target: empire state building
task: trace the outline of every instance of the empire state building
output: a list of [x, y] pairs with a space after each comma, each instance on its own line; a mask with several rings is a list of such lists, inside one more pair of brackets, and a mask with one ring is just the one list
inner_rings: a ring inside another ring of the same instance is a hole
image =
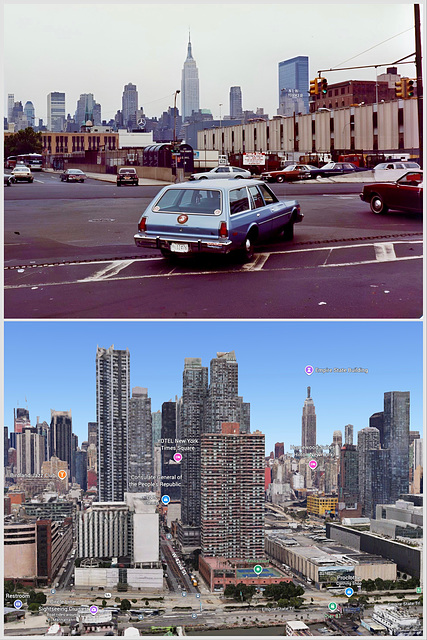
[[199, 85], [198, 70], [195, 61], [192, 56], [192, 48], [189, 34], [188, 50], [186, 60], [185, 60], [182, 72], [181, 95], [181, 106], [183, 123], [187, 117], [191, 116], [192, 111], [199, 112]]
[[311, 393], [311, 387], [307, 387], [307, 397], [304, 403], [302, 418], [302, 454], [315, 454], [316, 440], [316, 416], [314, 402], [310, 395]]

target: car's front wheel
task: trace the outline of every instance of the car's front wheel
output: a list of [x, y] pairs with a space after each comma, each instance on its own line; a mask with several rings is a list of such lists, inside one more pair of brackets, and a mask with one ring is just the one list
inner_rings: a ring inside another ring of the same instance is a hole
[[201, 175], [200, 180], [207, 180], [207, 177], [206, 176], [202, 176]]
[[374, 213], [386, 213], [388, 212], [388, 208], [385, 204], [383, 199], [379, 194], [375, 194], [371, 196], [370, 205], [371, 211]]
[[241, 175], [237, 175], [236, 174], [235, 179], [242, 179], [242, 176]]
[[284, 177], [282, 176], [277, 176], [276, 180], [277, 180], [278, 183], [283, 183], [284, 181]]

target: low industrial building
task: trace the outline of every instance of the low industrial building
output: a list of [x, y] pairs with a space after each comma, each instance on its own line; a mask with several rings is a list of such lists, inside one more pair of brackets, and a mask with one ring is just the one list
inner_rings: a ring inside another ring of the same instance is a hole
[[338, 506], [338, 496], [329, 496], [307, 495], [307, 512], [317, 516], [324, 517], [330, 514], [335, 514]]
[[402, 606], [384, 605], [375, 605], [372, 617], [374, 621], [384, 626], [389, 636], [421, 636], [423, 633], [422, 622], [419, 616], [413, 613], [410, 608]]
[[312, 636], [308, 626], [304, 622], [297, 620], [293, 621], [286, 621], [285, 626], [285, 636]]
[[399, 537], [410, 538], [423, 538], [423, 506], [417, 506], [412, 502], [405, 500], [399, 500], [394, 504], [380, 504], [376, 506], [376, 519], [371, 521], [371, 532], [379, 534], [394, 539]]
[[119, 585], [145, 590], [158, 590], [163, 588], [163, 572], [159, 555], [159, 515], [157, 511], [158, 500], [156, 494], [150, 493], [125, 493], [125, 501], [115, 502], [93, 502], [87, 510], [78, 513], [77, 540], [77, 558], [75, 572], [75, 588], [102, 587], [109, 589]]
[[357, 551], [379, 555], [396, 563], [397, 570], [410, 576], [418, 578], [422, 580], [422, 546], [418, 547], [394, 540], [390, 540], [372, 532], [362, 531], [344, 525], [326, 522], [326, 535], [331, 541], [331, 543], [337, 543], [345, 545], [351, 549]]
[[396, 580], [397, 574], [397, 568], [395, 563], [380, 556], [361, 552], [331, 541], [314, 543], [307, 535], [295, 534], [290, 538], [286, 533], [276, 532], [266, 535], [266, 551], [268, 555], [283, 564], [288, 566], [301, 577], [311, 580], [317, 589], [324, 589], [329, 586], [345, 587], [354, 583], [359, 583], [363, 580], [379, 578], [386, 580]]
[[18, 580], [27, 586], [48, 586], [52, 584], [73, 544], [72, 518], [66, 518], [61, 522], [44, 519], [25, 518], [18, 519], [13, 516], [8, 516], [5, 521], [4, 528], [4, 576], [6, 580]]
[[241, 559], [229, 559], [218, 557], [205, 557], [199, 556], [199, 572], [211, 591], [223, 590], [229, 584], [236, 585], [241, 583], [247, 585], [254, 585], [260, 587], [264, 587], [270, 584], [278, 584], [282, 582], [292, 582], [291, 578], [280, 573], [277, 569], [270, 566], [263, 566], [263, 570], [261, 574], [256, 574], [254, 571], [255, 562], [246, 562]]

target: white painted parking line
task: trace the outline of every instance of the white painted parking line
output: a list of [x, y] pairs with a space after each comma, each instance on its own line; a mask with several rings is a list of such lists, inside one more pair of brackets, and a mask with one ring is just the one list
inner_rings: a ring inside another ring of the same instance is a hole
[[91, 282], [96, 281], [107, 280], [111, 277], [116, 275], [122, 270], [126, 268], [132, 264], [135, 260], [126, 260], [122, 261], [120, 260], [108, 265], [104, 268], [97, 272], [93, 275], [86, 278], [79, 282]]
[[381, 262], [389, 261], [393, 261], [397, 259], [396, 256], [393, 243], [376, 243], [373, 245], [375, 251], [376, 259]]
[[262, 253], [260, 254], [256, 254], [255, 258], [253, 262], [242, 265], [242, 269], [248, 271], [258, 271], [262, 270], [263, 267], [270, 256], [271, 254], [266, 253]]

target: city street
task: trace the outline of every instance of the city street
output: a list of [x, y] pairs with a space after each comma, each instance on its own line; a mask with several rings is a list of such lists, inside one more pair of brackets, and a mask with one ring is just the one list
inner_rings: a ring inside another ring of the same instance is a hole
[[374, 215], [360, 199], [361, 183], [271, 185], [277, 196], [298, 200], [305, 217], [295, 228], [295, 240], [287, 243], [278, 239], [258, 247], [253, 262], [243, 265], [233, 256], [197, 256], [174, 261], [164, 259], [157, 251], [136, 249], [133, 240], [139, 217], [161, 186], [117, 187], [114, 183], [88, 179], [82, 184], [60, 183], [58, 174], [38, 173], [33, 184], [15, 184], [5, 190], [5, 318], [215, 318], [416, 318], [422, 315], [422, 216], [393, 212], [386, 215]]

